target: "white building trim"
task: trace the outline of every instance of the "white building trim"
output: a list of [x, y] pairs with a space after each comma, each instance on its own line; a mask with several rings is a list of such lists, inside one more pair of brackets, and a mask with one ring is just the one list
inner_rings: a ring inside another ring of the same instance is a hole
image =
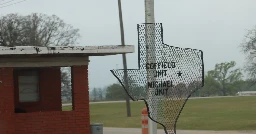
[[0, 47], [0, 56], [3, 55], [8, 55], [27, 54], [93, 54], [104, 54], [108, 55], [115, 54], [132, 53], [135, 51], [134, 46], [130, 45], [124, 45], [126, 46], [118, 45], [107, 45], [105, 46], [64, 46], [46, 47], [27, 46], [5, 47]]
[[0, 47], [0, 67], [46, 67], [57, 66], [64, 67], [76, 65], [88, 65], [89, 63], [89, 57], [92, 56], [101, 56], [121, 54], [128, 53], [133, 53], [135, 50], [134, 46], [128, 45], [124, 46], [118, 45], [114, 46], [69, 46], [65, 47], [61, 46], [53, 47], [40, 47], [28, 46], [6, 47]]

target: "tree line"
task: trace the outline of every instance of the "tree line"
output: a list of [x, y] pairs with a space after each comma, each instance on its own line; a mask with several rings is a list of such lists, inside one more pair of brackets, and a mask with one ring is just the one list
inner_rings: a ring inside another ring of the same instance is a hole
[[[253, 80], [249, 79], [243, 79], [244, 76], [241, 69], [237, 68], [236, 67], [236, 63], [235, 61], [231, 61], [229, 62], [225, 62], [216, 64], [214, 69], [209, 71], [205, 72], [204, 81], [204, 87], [200, 88], [197, 89], [192, 95], [192, 97], [199, 97], [220, 96], [232, 96], [236, 95], [237, 92], [242, 91], [256, 91], [256, 86]], [[118, 83], [114, 83], [104, 88], [95, 88], [91, 90], [91, 95], [93, 99], [92, 98], [93, 101], [102, 100], [123, 100], [125, 99], [125, 95], [126, 93], [122, 86]], [[106, 93], [103, 96], [102, 93]], [[103, 98], [101, 97], [104, 96]]]

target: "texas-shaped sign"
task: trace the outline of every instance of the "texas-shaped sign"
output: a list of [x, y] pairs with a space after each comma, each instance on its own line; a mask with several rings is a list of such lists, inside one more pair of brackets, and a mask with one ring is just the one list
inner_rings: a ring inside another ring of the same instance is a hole
[[191, 94], [203, 86], [204, 80], [204, 74], [203, 53], [201, 50], [186, 48], [182, 48], [168, 45], [163, 42], [163, 29], [161, 23], [145, 23], [137, 25], [138, 31], [138, 61], [139, 69], [121, 69], [111, 70], [114, 76], [116, 77], [132, 100], [137, 101], [143, 99], [147, 107], [150, 119], [162, 125], [164, 128], [166, 134], [176, 134], [176, 124], [182, 110]]

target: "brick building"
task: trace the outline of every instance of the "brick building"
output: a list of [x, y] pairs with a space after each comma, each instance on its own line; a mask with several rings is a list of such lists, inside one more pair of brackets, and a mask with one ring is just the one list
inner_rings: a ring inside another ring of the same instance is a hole
[[[80, 134], [90, 134], [90, 124], [88, 80], [88, 65], [90, 56], [101, 56], [135, 52], [133, 46], [94, 46], [58, 47], [39, 47], [23, 46], [21, 47], [0, 47], [0, 134]], [[73, 110], [71, 111], [62, 111], [61, 96], [61, 74], [60, 67], [71, 67]], [[15, 107], [26, 111], [26, 113], [15, 113]]]

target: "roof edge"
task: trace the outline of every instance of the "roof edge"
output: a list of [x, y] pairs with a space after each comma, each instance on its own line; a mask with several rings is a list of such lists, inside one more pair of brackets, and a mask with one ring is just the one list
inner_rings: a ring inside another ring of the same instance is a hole
[[3, 55], [14, 55], [33, 54], [101, 54], [103, 53], [108, 55], [129, 53], [133, 53], [135, 52], [135, 48], [134, 45], [124, 45], [126, 46], [120, 45], [106, 45], [102, 46], [60, 46], [44, 47], [30, 46], [26, 46], [6, 47], [0, 47], [0, 56]]

